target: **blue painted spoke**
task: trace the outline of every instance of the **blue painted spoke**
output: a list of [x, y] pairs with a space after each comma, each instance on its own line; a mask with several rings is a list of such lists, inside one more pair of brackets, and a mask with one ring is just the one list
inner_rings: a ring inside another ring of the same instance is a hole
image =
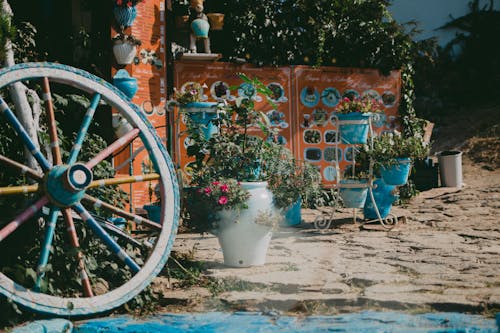
[[139, 272], [140, 268], [126, 252], [118, 245], [114, 239], [109, 236], [109, 235], [81, 204], [77, 203], [72, 207], [80, 216], [103, 241], [111, 252], [115, 254], [135, 273]]
[[41, 252], [37, 269], [37, 278], [35, 284], [34, 290], [39, 291], [41, 283], [45, 275], [45, 269], [49, 259], [50, 251], [52, 244], [59, 211], [59, 208], [53, 206], [50, 211], [49, 220], [46, 230], [44, 241], [42, 245]]
[[40, 165], [44, 171], [50, 170], [51, 165], [35, 145], [26, 131], [22, 125], [11, 110], [5, 101], [0, 96], [0, 112], [4, 114], [17, 133], [21, 138], [24, 144]]
[[80, 151], [89, 127], [91, 123], [96, 109], [98, 105], [101, 98], [101, 94], [95, 94], [92, 99], [91, 103], [84, 117], [79, 131], [75, 142], [70, 153], [69, 160], [68, 158], [67, 164], [70, 165], [74, 164], [77, 160]]

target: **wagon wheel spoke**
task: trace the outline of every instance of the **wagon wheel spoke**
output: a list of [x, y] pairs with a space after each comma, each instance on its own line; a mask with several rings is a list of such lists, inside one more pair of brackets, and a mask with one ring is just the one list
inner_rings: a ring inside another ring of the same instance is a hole
[[27, 175], [31, 178], [35, 180], [40, 180], [44, 177], [36, 171], [32, 169], [5, 156], [0, 154], [0, 162], [2, 162], [5, 164], [15, 168], [19, 170], [22, 174], [26, 174]]
[[35, 146], [29, 135], [6, 103], [3, 98], [0, 97], [0, 110], [6, 117], [9, 122], [13, 127], [16, 132], [20, 137], [27, 148], [37, 161], [41, 167], [43, 171], [48, 171], [51, 167], [50, 163], [47, 160], [43, 155], [38, 147]]
[[111, 155], [136, 137], [140, 133], [139, 129], [135, 128], [120, 138], [115, 141], [105, 149], [98, 154], [85, 164], [87, 168], [91, 169], [102, 161], [106, 158]]
[[66, 164], [70, 165], [76, 162], [84, 140], [89, 128], [96, 110], [101, 98], [101, 94], [95, 94], [92, 99], [91, 103], [85, 114], [75, 142], [71, 150], [70, 155]]
[[43, 100], [45, 101], [47, 108], [47, 112], [50, 142], [51, 152], [52, 150], [53, 165], [58, 165], [62, 164], [61, 154], [57, 132], [57, 127], [50, 88], [50, 84], [48, 78], [44, 77], [42, 81], [43, 93]]
[[24, 185], [18, 186], [0, 187], [0, 196], [11, 195], [24, 194], [37, 192], [39, 187], [35, 184], [36, 185]]
[[121, 209], [104, 202], [96, 198], [89, 195], [85, 195], [84, 200], [90, 203], [97, 208], [101, 208], [101, 207], [110, 211], [117, 215], [118, 215], [128, 220], [130, 220], [138, 224], [143, 224], [148, 226], [159, 230], [162, 228], [161, 224], [154, 222], [150, 220], [137, 215], [133, 214]]
[[83, 288], [84, 295], [87, 297], [92, 297], [93, 293], [90, 281], [86, 270], [82, 252], [79, 250], [80, 246], [79, 241], [74, 224], [73, 218], [71, 214], [71, 210], [68, 208], [64, 208], [62, 212], [66, 225], [66, 229], [70, 239], [72, 247], [76, 249], [76, 258], [78, 262], [79, 275]]
[[106, 186], [113, 185], [128, 184], [138, 182], [157, 180], [161, 177], [155, 173], [150, 173], [152, 174], [147, 174], [115, 178], [102, 179], [93, 181], [90, 183], [89, 188], [101, 187]]
[[73, 206], [73, 208], [80, 216], [90, 227], [102, 241], [103, 241], [110, 251], [116, 255], [135, 273], [139, 272], [140, 266], [118, 245], [114, 239], [109, 236], [109, 235], [80, 203], [78, 203]]
[[45, 236], [41, 247], [41, 251], [37, 268], [37, 275], [34, 290], [39, 291], [41, 283], [45, 275], [45, 271], [48, 261], [54, 237], [55, 229], [58, 217], [59, 212], [59, 208], [55, 207], [51, 207], [49, 216], [48, 223], [46, 227]]
[[50, 201], [46, 196], [44, 196], [21, 213], [9, 223], [0, 230], [0, 242], [8, 236], [20, 226], [26, 222], [30, 218], [35, 214], [45, 205]]

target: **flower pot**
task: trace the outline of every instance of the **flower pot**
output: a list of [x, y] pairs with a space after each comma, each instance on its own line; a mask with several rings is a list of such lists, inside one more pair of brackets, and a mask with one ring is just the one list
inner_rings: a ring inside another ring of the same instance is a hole
[[390, 185], [394, 185], [399, 186], [403, 185], [407, 183], [412, 164], [410, 158], [397, 158], [398, 163], [396, 164], [381, 167], [381, 175], [383, 180], [385, 184]]
[[206, 20], [200, 19], [194, 19], [191, 24], [191, 28], [194, 34], [197, 38], [208, 38], [208, 33], [210, 28], [210, 24]]
[[[367, 143], [367, 141], [369, 130], [369, 119], [372, 113], [350, 112], [352, 113], [341, 114], [337, 114], [339, 121], [338, 127], [340, 136], [342, 142], [348, 144], [363, 144]], [[354, 122], [356, 123], [349, 123]]]
[[136, 93], [138, 89], [137, 79], [133, 77], [129, 76], [128, 72], [126, 70], [122, 69], [118, 71], [117, 72], [116, 74], [113, 78], [113, 84], [120, 90], [128, 97], [131, 99]]
[[113, 53], [115, 57], [117, 64], [124, 65], [133, 63], [133, 61], [137, 53], [137, 46], [130, 43], [122, 41], [115, 41], [115, 43], [113, 46]]
[[[346, 179], [340, 181], [341, 186], [340, 187], [340, 195], [343, 201], [345, 208], [363, 208], [367, 197], [368, 189], [365, 185], [367, 184], [367, 180]], [[342, 187], [343, 184], [352, 185], [358, 185], [361, 187]]]
[[[393, 202], [398, 198], [392, 193], [396, 186], [392, 185], [388, 185], [384, 183], [382, 179], [376, 179], [374, 182], [375, 187], [373, 189], [373, 193], [374, 199], [382, 219], [386, 218], [389, 215]], [[365, 203], [363, 212], [366, 219], [377, 219], [378, 217], [376, 213], [375, 208], [371, 199], [367, 199]]]
[[217, 117], [216, 111], [217, 107], [217, 103], [205, 102], [194, 102], [181, 106], [181, 111], [185, 113], [189, 118], [193, 122], [197, 124], [201, 127], [205, 139], [211, 138], [214, 134], [218, 132], [218, 127], [211, 121]]
[[119, 26], [126, 27], [131, 26], [135, 20], [135, 19], [137, 15], [137, 11], [136, 6], [126, 7], [116, 6], [113, 8], [113, 12], [115, 19]]
[[438, 153], [438, 160], [440, 173], [441, 185], [447, 187], [456, 187], [461, 188], [463, 184], [462, 175], [462, 152], [458, 151], [445, 151]]
[[157, 205], [145, 205], [144, 204], [143, 209], [147, 211], [148, 219], [154, 222], [159, 223], [161, 222], [161, 206]]
[[207, 14], [206, 14], [209, 20], [211, 30], [221, 30], [223, 29], [224, 21], [224, 14], [220, 13], [209, 13]]
[[217, 228], [214, 232], [218, 238], [223, 253], [225, 265], [233, 267], [243, 267], [256, 266], [265, 264], [267, 251], [272, 234], [272, 226], [261, 224], [279, 218], [279, 210], [274, 207], [273, 202], [272, 194], [267, 187], [267, 182], [242, 182], [240, 186], [249, 191], [250, 197], [247, 202], [248, 209], [236, 210], [224, 210], [217, 213]]
[[282, 226], [295, 226], [300, 224], [301, 222], [301, 201], [300, 197], [297, 201], [290, 206], [286, 208], [283, 212], [284, 218], [280, 224]]

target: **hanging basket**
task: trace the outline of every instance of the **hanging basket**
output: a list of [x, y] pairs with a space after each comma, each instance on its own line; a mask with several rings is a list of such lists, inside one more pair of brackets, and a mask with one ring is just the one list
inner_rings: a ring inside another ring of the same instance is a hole
[[138, 85], [137, 80], [136, 78], [130, 76], [128, 72], [124, 69], [120, 69], [122, 70], [117, 71], [116, 75], [113, 78], [113, 84], [120, 90], [129, 98], [132, 99], [136, 93], [138, 89]]
[[137, 53], [137, 49], [136, 45], [134, 45], [128, 42], [120, 41], [115, 41], [115, 43], [113, 47], [113, 53], [115, 57], [117, 64], [123, 65], [132, 64]]
[[366, 144], [368, 136], [369, 130], [369, 120], [371, 113], [352, 112], [345, 114], [337, 114], [339, 121], [338, 127], [340, 136], [343, 143], [350, 144]]
[[113, 8], [113, 12], [115, 19], [119, 26], [123, 27], [127, 27], [132, 25], [135, 20], [137, 15], [137, 11], [136, 6], [126, 7], [116, 6]]
[[381, 167], [381, 175], [383, 180], [385, 184], [390, 185], [394, 185], [399, 186], [404, 185], [407, 183], [412, 164], [410, 158], [397, 158], [398, 163], [396, 164]]

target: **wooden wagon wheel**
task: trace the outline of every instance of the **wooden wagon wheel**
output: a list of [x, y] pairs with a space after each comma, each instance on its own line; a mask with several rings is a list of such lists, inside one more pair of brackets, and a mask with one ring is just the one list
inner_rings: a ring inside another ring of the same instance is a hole
[[[14, 277], [0, 272], [0, 293], [25, 307], [38, 312], [62, 316], [76, 316], [102, 312], [118, 306], [129, 300], [143, 290], [165, 265], [172, 247], [178, 224], [180, 201], [175, 169], [165, 148], [154, 129], [140, 110], [120, 91], [105, 81], [84, 71], [58, 64], [44, 63], [25, 63], [0, 70], [0, 86], [2, 97], [12, 84], [21, 81], [38, 82], [42, 86], [52, 154], [51, 161], [34, 144], [5, 100], [0, 96], [0, 121], [8, 121], [13, 131], [12, 136], [18, 136], [37, 161], [42, 172], [31, 169], [19, 161], [15, 161], [5, 156], [0, 156], [2, 168], [6, 166], [16, 168], [35, 182], [21, 186], [0, 186], [0, 196], [15, 195], [33, 200], [14, 218], [0, 225], [0, 242], [10, 238], [22, 224], [38, 223], [41, 218], [45, 219], [44, 236], [40, 238], [41, 245], [35, 281], [31, 286], [24, 285]], [[159, 223], [119, 208], [98, 198], [90, 196], [88, 192], [90, 188], [147, 181], [156, 180], [161, 187], [161, 217]], [[85, 249], [80, 247], [75, 226], [78, 222], [106, 246], [118, 265], [129, 271], [131, 277], [116, 288], [97, 295], [85, 264]], [[69, 295], [40, 290], [51, 254], [56, 224], [65, 224], [68, 242], [75, 249], [78, 279], [81, 284], [81, 293]], [[91, 97], [91, 104], [83, 118], [68, 158], [63, 162], [58, 137], [58, 124], [55, 119], [50, 87], [52, 83], [76, 90]], [[77, 161], [80, 151], [97, 107], [103, 104], [111, 105], [133, 128], [88, 161]], [[93, 170], [99, 163], [115, 153], [134, 139], [141, 140], [147, 151], [154, 167], [154, 173], [104, 179], [93, 179]], [[141, 226], [140, 228], [154, 236], [153, 244], [139, 261], [135, 255], [131, 255], [128, 247], [121, 245], [116, 236], [103, 228], [96, 214], [104, 209], [115, 216], [120, 216]], [[40, 212], [44, 208], [50, 209], [50, 214], [44, 217]], [[2, 253], [2, 256], [14, 254]], [[75, 220], [76, 215], [82, 220]]]

